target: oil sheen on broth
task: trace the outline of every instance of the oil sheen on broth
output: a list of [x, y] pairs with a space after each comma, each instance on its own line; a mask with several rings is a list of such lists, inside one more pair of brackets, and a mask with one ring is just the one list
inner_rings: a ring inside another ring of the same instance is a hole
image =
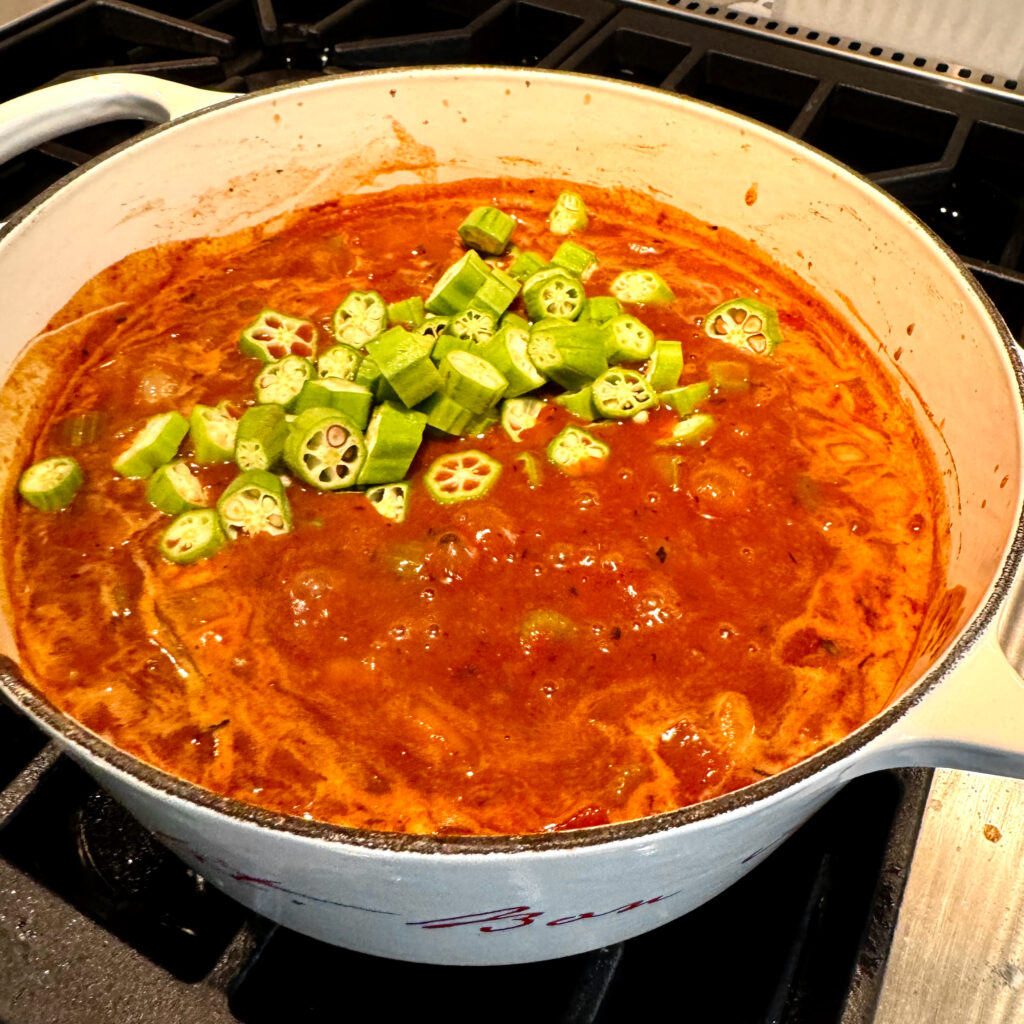
[[[731, 233], [636, 195], [582, 188], [591, 224], [575, 238], [601, 260], [586, 284], [587, 295], [603, 295], [622, 269], [656, 269], [676, 295], [674, 303], [634, 309], [659, 337], [683, 342], [682, 384], [704, 380], [716, 359], [747, 364], [750, 388], [709, 398], [718, 429], [700, 446], [660, 446], [679, 416], [663, 407], [638, 420], [584, 424], [611, 453], [599, 472], [568, 476], [546, 460], [546, 445], [574, 417], [553, 403], [517, 444], [499, 425], [476, 437], [430, 437], [415, 456], [408, 517], [388, 522], [359, 494], [288, 486], [294, 526], [288, 535], [243, 537], [196, 565], [171, 565], [156, 548], [168, 518], [145, 502], [145, 481], [120, 478], [110, 464], [147, 416], [226, 400], [251, 406], [257, 363], [238, 352], [239, 333], [264, 307], [315, 320], [329, 339], [331, 311], [351, 289], [377, 289], [388, 302], [427, 293], [463, 251], [455, 231], [469, 209], [493, 203], [519, 219], [514, 243], [549, 256], [562, 240], [548, 231], [546, 214], [561, 186], [547, 181], [480, 180], [349, 198], [297, 214], [289, 223], [220, 239], [176, 243], [130, 257], [93, 280], [49, 325], [65, 328], [67, 365], [23, 461], [73, 453], [87, 482], [65, 511], [45, 514], [20, 502], [6, 550], [24, 670], [56, 705], [127, 752], [210, 790], [288, 814], [371, 829], [448, 834], [524, 833], [638, 818], [716, 796], [775, 773], [837, 740], [879, 711], [897, 692], [944, 571], [944, 510], [933, 459], [906, 406], [862, 341], [796, 278]], [[702, 318], [721, 301], [747, 294], [778, 309], [784, 344], [761, 358], [707, 337]], [[441, 453], [482, 449], [503, 466], [496, 485], [479, 500], [441, 505], [424, 491], [422, 473]], [[214, 498], [238, 472], [232, 464], [192, 467]], [[541, 480], [531, 479], [523, 453], [534, 455]], [[68, 429], [92, 412], [87, 436]]]

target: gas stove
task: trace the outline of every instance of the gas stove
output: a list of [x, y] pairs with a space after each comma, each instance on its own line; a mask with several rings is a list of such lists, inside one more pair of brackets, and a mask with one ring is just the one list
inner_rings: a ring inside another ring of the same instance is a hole
[[[309, 940], [235, 905], [157, 844], [24, 718], [0, 704], [0, 1022], [11, 1024], [311, 1021], [366, 1011], [389, 1018], [431, 1006], [499, 1021], [619, 1022], [673, 1015], [738, 1024], [912, 1024], [935, 1020], [987, 1022], [1023, 1019], [1024, 953], [1014, 881], [1024, 846], [1014, 819], [1022, 797], [1018, 784], [918, 769], [880, 773], [855, 781], [746, 879], [687, 917], [626, 943], [554, 962], [498, 968], [445, 968], [379, 960]], [[1024, 331], [1024, 86], [1011, 79], [930, 55], [922, 57], [772, 18], [770, 1], [716, 5], [678, 0], [626, 4], [604, 0], [304, 0], [221, 0], [202, 10], [171, 0], [140, 7], [117, 0], [28, 1], [0, 6], [0, 101], [41, 85], [104, 70], [138, 71], [230, 93], [381, 66], [485, 63], [569, 69], [637, 82], [716, 103], [801, 138], [855, 168], [904, 202], [964, 258], [1020, 340]], [[0, 167], [0, 221], [75, 167], [145, 128], [128, 120], [80, 131], [42, 146]]]

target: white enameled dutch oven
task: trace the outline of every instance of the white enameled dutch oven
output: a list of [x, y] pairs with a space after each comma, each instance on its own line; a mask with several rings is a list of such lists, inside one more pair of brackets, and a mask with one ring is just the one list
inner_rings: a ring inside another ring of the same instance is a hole
[[[174, 119], [76, 172], [16, 216], [0, 234], [1, 369], [18, 377], [19, 352], [86, 280], [128, 253], [166, 240], [225, 233], [340, 194], [478, 175], [544, 176], [639, 190], [741, 234], [796, 272], [851, 321], [900, 381], [936, 451], [953, 514], [948, 594], [912, 676], [917, 682], [889, 708], [844, 741], [772, 779], [693, 807], [643, 820], [558, 834], [495, 838], [439, 838], [362, 832], [279, 816], [213, 795], [137, 762], [60, 714], [18, 672], [10, 628], [2, 622], [3, 690], [169, 847], [224, 891], [262, 914], [319, 939], [387, 957], [448, 964], [513, 963], [567, 955], [630, 937], [692, 910], [751, 870], [852, 777], [886, 766], [924, 764], [1024, 775], [1024, 687], [999, 646], [1000, 628], [1014, 632], [1012, 586], [1021, 551], [1022, 383], [1020, 359], [996, 312], [955, 257], [905, 210], [857, 175], [778, 132], [703, 104], [650, 89], [571, 74], [493, 68], [399, 70], [323, 79], [238, 99], [135, 76], [112, 75], [56, 86], [0, 107], [0, 154], [11, 153], [74, 126], [122, 115]], [[9, 385], [0, 396], [0, 481], [9, 494], [21, 467], [12, 453], [27, 410]]]

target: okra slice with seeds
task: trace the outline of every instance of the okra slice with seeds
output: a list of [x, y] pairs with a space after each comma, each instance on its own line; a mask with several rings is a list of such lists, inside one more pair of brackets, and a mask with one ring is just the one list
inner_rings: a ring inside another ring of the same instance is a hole
[[450, 316], [459, 313], [468, 308], [474, 297], [491, 274], [491, 270], [475, 250], [470, 250], [454, 264], [446, 270], [433, 289], [425, 304], [426, 310], [431, 313]]
[[539, 254], [531, 251], [522, 251], [517, 253], [508, 268], [507, 274], [520, 282], [524, 282], [539, 271], [546, 268], [551, 264]]
[[551, 259], [551, 264], [566, 270], [573, 275], [585, 281], [599, 263], [595, 254], [583, 246], [571, 240], [567, 240], [560, 245]]
[[487, 360], [500, 371], [507, 381], [505, 397], [514, 398], [544, 385], [546, 380], [533, 364], [528, 353], [530, 326], [528, 322], [513, 314], [509, 314], [490, 342], [479, 349], [477, 353]]
[[284, 461], [302, 481], [321, 490], [336, 490], [348, 488], [355, 484], [365, 459], [366, 451], [364, 436], [352, 421], [342, 413], [329, 408], [310, 408], [296, 416], [284, 445]]
[[560, 193], [548, 215], [549, 228], [553, 234], [566, 235], [572, 232], [585, 230], [589, 223], [589, 218], [585, 202], [578, 193], [566, 190]]
[[694, 413], [684, 417], [674, 425], [671, 434], [667, 437], [658, 439], [655, 443], [663, 447], [676, 446], [696, 446], [702, 444], [711, 437], [717, 426], [717, 421], [713, 415], [702, 413]]
[[366, 455], [357, 481], [361, 486], [386, 483], [404, 478], [419, 448], [427, 421], [427, 415], [421, 411], [407, 409], [395, 403], [385, 402], [373, 411], [365, 437]]
[[162, 532], [158, 545], [161, 555], [167, 560], [177, 564], [191, 564], [214, 555], [226, 544], [227, 537], [216, 509], [200, 508], [182, 512]]
[[546, 407], [546, 403], [541, 399], [533, 397], [518, 397], [506, 399], [501, 405], [501, 424], [507, 435], [516, 443], [521, 442], [523, 433], [535, 426]]
[[580, 323], [552, 318], [540, 321], [532, 326], [527, 352], [531, 362], [546, 377], [568, 390], [576, 390], [590, 383], [608, 368], [601, 329], [594, 324]]
[[422, 324], [418, 327], [414, 333], [418, 336], [426, 340], [435, 341], [445, 333], [452, 318], [448, 316], [428, 316]]
[[559, 469], [569, 475], [583, 475], [601, 470], [608, 460], [610, 453], [609, 447], [588, 432], [572, 425], [568, 425], [548, 444], [547, 453], [549, 461]]
[[157, 468], [173, 459], [182, 441], [189, 431], [189, 421], [176, 411], [156, 415], [148, 419], [129, 445], [113, 462], [113, 469], [124, 477], [146, 478]]
[[175, 460], [157, 469], [149, 479], [146, 491], [146, 498], [148, 502], [162, 512], [175, 516], [192, 509], [202, 508], [207, 504], [206, 493], [200, 481], [193, 475], [188, 466], [183, 460]]
[[468, 351], [456, 349], [445, 356], [439, 365], [438, 370], [444, 382], [444, 393], [474, 413], [481, 414], [494, 407], [503, 395], [508, 383], [505, 377], [487, 359]]
[[233, 461], [238, 421], [223, 404], [216, 406], [197, 404], [190, 415], [190, 434], [194, 449], [196, 462], [200, 464], [215, 464]]
[[264, 309], [257, 318], [242, 331], [239, 341], [239, 349], [245, 355], [269, 362], [291, 355], [313, 357], [316, 353], [318, 338], [317, 328], [311, 321], [287, 316], [273, 310]]
[[762, 302], [752, 297], [744, 297], [726, 301], [713, 309], [707, 316], [704, 323], [705, 333], [710, 337], [758, 355], [769, 355], [783, 339], [776, 311]]
[[435, 501], [446, 504], [481, 498], [493, 488], [501, 473], [501, 463], [481, 451], [472, 449], [466, 451], [449, 453], [436, 459], [427, 470], [424, 479], [427, 491]]
[[240, 419], [237, 430], [234, 457], [236, 463], [242, 471], [257, 469], [269, 470], [279, 462], [283, 454], [284, 443], [290, 429], [283, 406], [275, 404], [254, 406], [247, 410]]
[[520, 292], [520, 282], [499, 268], [494, 268], [490, 276], [476, 293], [470, 303], [469, 309], [488, 313], [497, 320], [505, 313]]
[[461, 239], [466, 246], [488, 255], [494, 256], [501, 255], [507, 247], [517, 223], [514, 218], [494, 206], [483, 206], [475, 209], [466, 217], [457, 230]]
[[659, 396], [660, 401], [671, 408], [680, 416], [685, 416], [694, 412], [700, 404], [709, 398], [711, 390], [710, 383], [706, 381], [700, 381], [683, 387], [673, 388], [662, 392]]
[[375, 510], [387, 519], [399, 523], [404, 522], [408, 510], [410, 491], [410, 485], [407, 481], [378, 485], [369, 489], [365, 493], [367, 499]]
[[655, 347], [654, 332], [634, 316], [626, 314], [614, 317], [602, 326], [605, 353], [609, 363], [640, 362], [650, 357]]
[[684, 363], [684, 357], [681, 343], [677, 341], [660, 340], [655, 342], [654, 350], [645, 370], [645, 375], [655, 392], [662, 392], [677, 387]]
[[331, 378], [345, 380], [354, 380], [364, 356], [356, 347], [346, 344], [336, 344], [322, 353], [317, 361], [317, 370], [320, 378]]
[[623, 302], [653, 305], [665, 305], [675, 301], [675, 296], [671, 289], [660, 275], [651, 270], [628, 270], [617, 275], [610, 287], [612, 294]]
[[574, 320], [579, 316], [586, 298], [583, 286], [579, 279], [558, 266], [539, 271], [524, 283], [522, 294], [527, 311], [533, 321], [554, 317], [567, 320]]
[[335, 310], [332, 319], [332, 331], [337, 342], [350, 345], [358, 349], [377, 336], [388, 326], [388, 307], [378, 292], [354, 290], [345, 297]]
[[287, 412], [293, 411], [297, 399], [306, 381], [313, 378], [314, 368], [310, 360], [292, 355], [268, 364], [264, 368], [256, 377], [255, 384], [256, 401], [260, 404], [275, 404], [283, 406]]
[[591, 390], [594, 407], [602, 417], [620, 419], [630, 418], [647, 409], [654, 407], [657, 403], [657, 398], [648, 380], [636, 370], [612, 367], [595, 380]]
[[589, 385], [576, 391], [564, 393], [555, 397], [554, 402], [567, 410], [573, 415], [580, 419], [590, 422], [596, 419], [598, 414], [593, 398], [594, 386]]
[[327, 378], [329, 379], [311, 380], [306, 382], [295, 403], [294, 410], [296, 414], [315, 407], [331, 408], [343, 413], [351, 419], [360, 430], [366, 429], [374, 399], [374, 393], [368, 388], [353, 382]]
[[411, 408], [441, 388], [442, 380], [428, 353], [424, 351], [423, 339], [415, 337], [399, 325], [386, 331], [366, 346], [369, 355], [380, 369], [382, 375], [403, 403]]
[[234, 540], [244, 535], [251, 536], [261, 533], [279, 535], [289, 532], [292, 524], [290, 507], [286, 497], [283, 484], [279, 477], [267, 471], [254, 469], [242, 473], [231, 482], [218, 500], [216, 508], [223, 531], [229, 540]]
[[392, 325], [399, 324], [414, 329], [423, 324], [426, 318], [425, 308], [423, 299], [417, 295], [394, 303], [387, 306], [388, 322]]
[[84, 475], [78, 461], [69, 456], [55, 456], [34, 463], [22, 473], [18, 483], [18, 491], [22, 498], [35, 508], [45, 511], [57, 511], [70, 505], [84, 481]]
[[444, 334], [470, 344], [484, 344], [494, 336], [496, 318], [492, 314], [473, 309], [469, 309], [451, 318], [447, 328]]

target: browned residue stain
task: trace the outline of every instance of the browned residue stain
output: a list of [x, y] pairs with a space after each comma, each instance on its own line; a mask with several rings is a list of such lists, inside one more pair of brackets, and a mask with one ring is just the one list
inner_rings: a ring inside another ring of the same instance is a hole
[[907, 324], [906, 331], [907, 335], [909, 336], [913, 334], [915, 327], [915, 323]]
[[756, 181], [747, 189], [744, 198], [746, 205], [751, 206], [758, 200], [758, 187]]
[[281, 115], [279, 113], [275, 113], [273, 116], [273, 121], [276, 123], [280, 123], [281, 119]]
[[894, 361], [898, 362], [902, 355], [903, 351], [903, 347], [901, 346], [894, 351], [893, 357]]
[[983, 834], [988, 841], [995, 843], [1000, 841], [1002, 837], [1002, 834], [999, 828], [990, 823], [986, 823], [983, 827]]
[[937, 812], [941, 811], [943, 807], [943, 803], [941, 799], [937, 798], [931, 798], [929, 801], [928, 806], [930, 810]]
[[592, 100], [592, 95], [588, 92], [584, 94], [583, 101], [583, 105], [585, 106], [590, 104]]
[[1000, 489], [1005, 487], [1009, 480], [1009, 476], [1007, 475], [1002, 478], [999, 485]]
[[965, 605], [966, 589], [961, 585], [954, 585], [933, 603], [931, 615], [921, 631], [918, 647], [928, 658], [934, 658], [957, 632], [965, 616]]

